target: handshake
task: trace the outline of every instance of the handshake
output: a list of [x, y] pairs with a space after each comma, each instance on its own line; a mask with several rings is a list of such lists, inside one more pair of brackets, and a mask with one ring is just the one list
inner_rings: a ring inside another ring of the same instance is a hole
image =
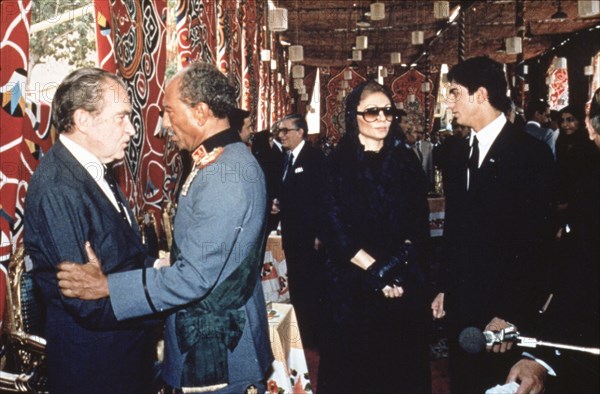
[[408, 240], [402, 247], [400, 253], [397, 254], [386, 259], [377, 260], [370, 266], [366, 270], [368, 286], [376, 292], [380, 291], [386, 286], [394, 287], [394, 285], [400, 287], [404, 285], [406, 273], [406, 267], [413, 248]]

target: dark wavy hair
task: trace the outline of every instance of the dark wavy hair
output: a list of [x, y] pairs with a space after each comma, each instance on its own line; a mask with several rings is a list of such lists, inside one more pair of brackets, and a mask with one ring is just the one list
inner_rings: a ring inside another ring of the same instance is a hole
[[507, 83], [502, 64], [484, 56], [470, 58], [460, 63], [451, 68], [447, 77], [448, 81], [457, 83], [467, 88], [469, 94], [474, 94], [479, 87], [484, 87], [488, 93], [488, 98], [491, 105], [498, 110], [506, 114], [510, 107], [510, 99], [507, 95]]
[[175, 76], [181, 75], [180, 86], [180, 98], [192, 108], [201, 102], [206, 103], [216, 117], [221, 119], [227, 117], [236, 107], [236, 94], [234, 86], [230, 83], [226, 76], [215, 66], [207, 63], [198, 62], [192, 64]]
[[112, 95], [104, 95], [106, 86], [111, 80], [117, 83], [127, 90], [125, 83], [116, 75], [99, 68], [87, 67], [72, 71], [61, 83], [57, 89], [52, 102], [52, 121], [58, 133], [69, 132], [73, 126], [73, 115], [76, 110], [81, 109], [91, 113], [97, 113], [101, 111], [105, 100], [112, 98], [116, 100], [118, 96], [114, 91]]
[[[359, 132], [357, 116], [357, 109], [361, 100], [371, 94], [380, 92], [386, 95], [390, 101], [391, 106], [395, 109], [394, 105], [393, 96], [390, 90], [386, 87], [376, 82], [371, 80], [362, 83], [354, 88], [348, 95], [345, 102], [345, 133], [339, 144], [351, 144], [358, 148], [364, 150], [358, 136]], [[384, 148], [393, 145], [393, 137], [401, 133], [397, 114], [394, 114], [388, 134], [384, 140]]]

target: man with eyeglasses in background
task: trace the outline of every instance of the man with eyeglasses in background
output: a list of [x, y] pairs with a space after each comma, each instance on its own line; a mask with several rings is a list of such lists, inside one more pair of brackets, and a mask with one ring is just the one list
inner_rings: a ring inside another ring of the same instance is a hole
[[288, 272], [288, 280], [291, 302], [295, 307], [299, 323], [302, 340], [305, 347], [313, 348], [317, 346], [318, 308], [320, 297], [319, 293], [320, 255], [318, 204], [324, 181], [324, 156], [321, 151], [311, 146], [307, 141], [308, 127], [305, 118], [297, 113], [286, 116], [279, 121], [276, 135], [285, 151], [281, 175], [281, 184], [279, 202], [283, 248], [285, 253]]

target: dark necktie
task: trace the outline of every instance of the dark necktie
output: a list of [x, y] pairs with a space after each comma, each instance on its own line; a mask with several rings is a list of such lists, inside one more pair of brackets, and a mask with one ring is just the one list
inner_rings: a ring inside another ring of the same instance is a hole
[[421, 148], [421, 144], [419, 140], [415, 145], [415, 151], [417, 155], [420, 162], [422, 163], [423, 161], [423, 154]]
[[474, 183], [475, 183], [479, 168], [479, 156], [478, 139], [474, 135], [472, 145], [471, 154], [468, 161], [469, 175], [469, 190]]
[[285, 181], [287, 178], [289, 173], [291, 173], [293, 164], [293, 160], [294, 158], [293, 153], [289, 152], [291, 153], [287, 156], [287, 161], [286, 166], [283, 177], [283, 181]]
[[117, 202], [118, 209], [121, 216], [129, 225], [129, 221], [126, 213], [126, 209], [122, 200], [119, 194], [115, 179], [110, 172], [107, 166], [105, 164], [104, 169], [104, 177], [108, 184]]

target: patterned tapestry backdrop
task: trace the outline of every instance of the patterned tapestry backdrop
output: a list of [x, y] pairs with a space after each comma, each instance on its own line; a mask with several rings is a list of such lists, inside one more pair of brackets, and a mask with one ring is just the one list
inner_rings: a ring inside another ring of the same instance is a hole
[[171, 200], [173, 191], [177, 183], [174, 175], [179, 167], [173, 147], [167, 144], [162, 125], [161, 109], [166, 61], [166, 33], [167, 7], [166, 0], [153, 1], [95, 0], [98, 48], [98, 59], [107, 71], [118, 73], [126, 82], [132, 103], [132, 122], [137, 132], [129, 144], [124, 162], [116, 165], [118, 177], [136, 213], [153, 212], [158, 222], [161, 217], [161, 208]]
[[29, 43], [29, 27], [32, 2], [28, 0], [21, 1], [0, 1], [1, 22], [0, 27], [0, 58], [2, 63], [0, 69], [0, 98], [2, 102], [0, 113], [0, 244], [0, 262], [6, 264], [12, 253], [22, 241], [24, 201], [29, 180], [40, 158], [51, 147], [54, 136], [50, 124], [50, 108], [47, 103], [39, 102], [40, 97], [26, 98]]
[[251, 124], [256, 125], [256, 129], [261, 130], [258, 124], [257, 117], [259, 97], [259, 87], [260, 78], [259, 74], [260, 62], [261, 34], [260, 34], [264, 12], [262, 7], [257, 7], [257, 0], [247, 0], [244, 4], [243, 8], [242, 49], [242, 94], [241, 107], [251, 111]]
[[185, 66], [192, 62], [198, 61], [202, 61], [206, 63], [215, 64], [215, 55], [217, 35], [216, 8], [216, 0], [179, 0], [178, 3], [176, 19], [178, 43], [181, 65]]
[[[332, 142], [338, 142], [345, 132], [344, 107], [344, 102], [339, 96], [339, 92], [343, 91], [344, 98], [355, 87], [367, 80], [363, 75], [367, 73], [364, 68], [356, 70], [348, 68], [338, 68], [322, 67], [320, 70], [320, 76], [321, 90], [320, 94], [322, 127], [324, 124], [325, 133], [321, 132], [326, 138]], [[341, 85], [344, 80], [344, 71], [352, 71], [352, 79], [347, 81], [349, 87], [344, 89]], [[363, 71], [362, 76], [360, 71]]]
[[[414, 122], [420, 122], [425, 126], [426, 113], [429, 120], [428, 128], [425, 129], [426, 132], [431, 132], [433, 124], [433, 116], [435, 108], [435, 98], [437, 94], [434, 89], [438, 84], [421, 72], [415, 69], [411, 69], [392, 80], [389, 86], [393, 93], [393, 99], [396, 104], [401, 103], [409, 118]], [[421, 86], [425, 81], [429, 82], [430, 90], [428, 93], [422, 92]], [[429, 100], [426, 104], [426, 96]], [[438, 71], [435, 75], [439, 75]]]
[[181, 66], [185, 66], [192, 62], [201, 61], [217, 65], [222, 72], [229, 77], [236, 88], [238, 105], [250, 111], [252, 115], [252, 120], [256, 124], [259, 105], [259, 68], [260, 28], [263, 24], [264, 13], [262, 7], [257, 6], [257, 0], [246, 0], [242, 1], [230, 0], [179, 0], [176, 19], [177, 25], [178, 48]]

